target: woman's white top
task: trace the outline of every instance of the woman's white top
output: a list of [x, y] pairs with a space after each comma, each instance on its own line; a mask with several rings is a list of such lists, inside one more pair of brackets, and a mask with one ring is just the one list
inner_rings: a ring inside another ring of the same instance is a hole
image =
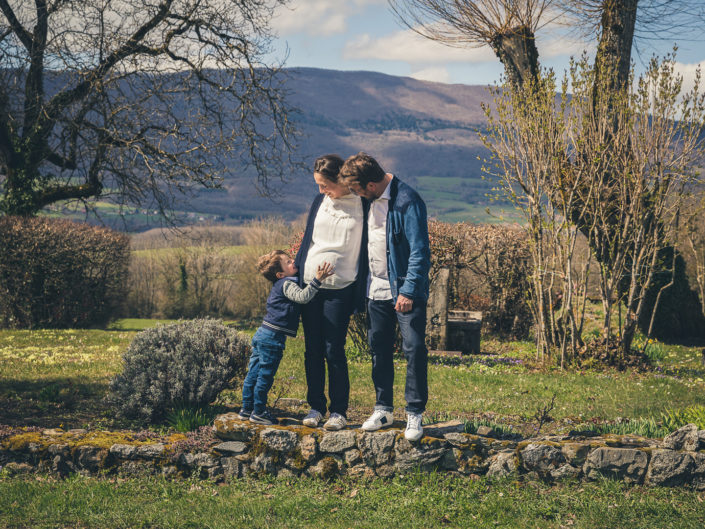
[[335, 268], [334, 274], [323, 281], [321, 289], [342, 289], [353, 283], [357, 277], [360, 250], [364, 219], [361, 199], [357, 195], [349, 194], [337, 199], [332, 199], [327, 196], [323, 198], [315, 219], [311, 242], [304, 267], [304, 282], [309, 284], [315, 276], [318, 266], [325, 262], [331, 263]]

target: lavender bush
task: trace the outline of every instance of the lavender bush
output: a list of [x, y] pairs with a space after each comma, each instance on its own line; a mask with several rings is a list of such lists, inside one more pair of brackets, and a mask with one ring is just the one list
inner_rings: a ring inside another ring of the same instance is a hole
[[137, 334], [123, 357], [124, 370], [111, 381], [111, 399], [120, 415], [148, 422], [159, 420], [175, 405], [201, 407], [211, 403], [222, 390], [232, 385], [232, 380], [244, 373], [249, 354], [249, 341], [247, 337], [227, 327], [215, 320], [201, 319], [154, 327]]

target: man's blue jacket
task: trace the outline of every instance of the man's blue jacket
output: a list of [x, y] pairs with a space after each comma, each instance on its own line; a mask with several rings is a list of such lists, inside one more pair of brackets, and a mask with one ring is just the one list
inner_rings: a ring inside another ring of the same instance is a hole
[[393, 299], [395, 303], [399, 294], [417, 301], [427, 302], [429, 291], [430, 250], [426, 207], [424, 202], [416, 191], [408, 185], [402, 182], [395, 176], [390, 184], [389, 210], [387, 216], [387, 255], [388, 273]]

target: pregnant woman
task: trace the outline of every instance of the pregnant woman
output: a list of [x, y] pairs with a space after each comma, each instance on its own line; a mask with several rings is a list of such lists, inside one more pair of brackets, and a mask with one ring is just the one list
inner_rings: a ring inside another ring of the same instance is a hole
[[[303, 238], [295, 263], [298, 268], [300, 286], [307, 284], [313, 279], [318, 266], [325, 262], [332, 263], [336, 273], [324, 281], [316, 298], [302, 308], [302, 320], [305, 337], [305, 370], [308, 389], [306, 398], [311, 409], [302, 423], [308, 427], [318, 427], [328, 409], [331, 415], [323, 427], [329, 430], [340, 430], [346, 426], [349, 397], [349, 381], [347, 361], [344, 348], [350, 316], [356, 308], [364, 307], [367, 272], [366, 212], [369, 207], [368, 202], [351, 193], [346, 185], [339, 180], [338, 173], [344, 162], [338, 155], [325, 155], [315, 160], [313, 176], [320, 192], [311, 205]], [[325, 387], [326, 365], [328, 372], [328, 388], [330, 403], [326, 402]]]

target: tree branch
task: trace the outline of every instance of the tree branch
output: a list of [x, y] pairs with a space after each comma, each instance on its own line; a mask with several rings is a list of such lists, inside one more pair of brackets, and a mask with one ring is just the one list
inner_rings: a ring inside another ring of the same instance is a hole
[[102, 185], [98, 183], [88, 182], [88, 183], [77, 185], [54, 186], [48, 187], [39, 194], [36, 199], [36, 203], [39, 209], [45, 206], [62, 200], [81, 199], [87, 199], [98, 195], [102, 189]]
[[12, 137], [13, 135], [10, 124], [10, 118], [7, 107], [9, 103], [9, 99], [2, 85], [0, 85], [0, 152], [6, 164], [10, 164], [14, 156], [14, 151]]
[[98, 66], [88, 73], [85, 80], [69, 90], [58, 93], [52, 98], [47, 106], [45, 121], [53, 122], [59, 114], [62, 109], [84, 97], [96, 81], [104, 77], [107, 72], [120, 61], [144, 48], [139, 44], [151, 30], [157, 27], [159, 23], [166, 19], [173, 0], [165, 0], [155, 15], [147, 22], [134, 32], [124, 45], [106, 57]]
[[13, 33], [13, 31], [11, 27], [9, 27], [1, 33], [0, 34], [0, 43], [6, 39], [9, 35]]
[[[30, 52], [30, 64], [25, 83], [25, 95], [23, 136], [29, 137], [34, 135], [34, 128], [38, 123], [44, 96], [43, 76], [44, 70], [44, 54], [46, 49], [48, 29], [48, 15], [45, 0], [35, 0], [37, 19], [34, 30]], [[40, 136], [31, 142], [36, 146], [32, 149], [35, 153], [45, 141], [46, 136]]]
[[49, 150], [46, 154], [46, 160], [49, 162], [62, 169], [75, 170], [78, 168], [75, 162], [75, 158], [66, 158], [53, 151]]
[[99, 139], [97, 150], [88, 173], [87, 182], [79, 185], [69, 185], [51, 186], [47, 187], [38, 194], [36, 198], [36, 203], [39, 209], [45, 206], [61, 200], [80, 199], [85, 199], [99, 196], [103, 189], [103, 185], [99, 177], [106, 151], [106, 146], [105, 142]]
[[28, 51], [31, 50], [33, 41], [31, 35], [20, 23], [11, 7], [6, 0], [0, 0], [0, 8], [8, 21], [12, 30]]

